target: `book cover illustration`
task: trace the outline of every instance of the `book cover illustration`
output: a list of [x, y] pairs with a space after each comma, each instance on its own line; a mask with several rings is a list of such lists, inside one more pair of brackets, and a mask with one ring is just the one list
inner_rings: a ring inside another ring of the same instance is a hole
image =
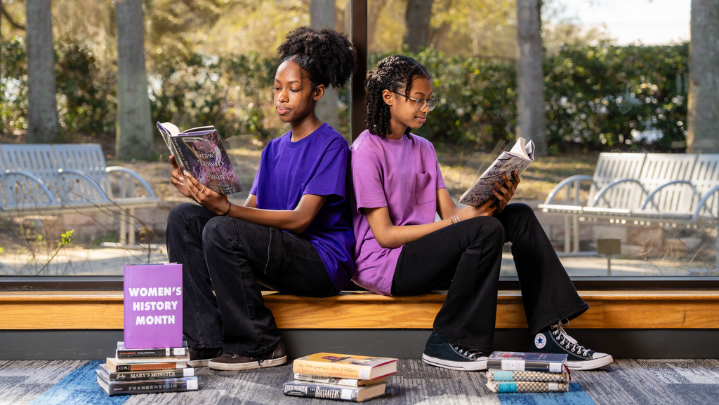
[[225, 194], [233, 194], [241, 191], [242, 189], [221, 138], [216, 129], [212, 126], [195, 128], [180, 132], [176, 126], [170, 123], [157, 123], [157, 126], [170, 150], [181, 168], [190, 172], [201, 184], [218, 193]]
[[384, 377], [388, 375], [396, 373], [397, 359], [391, 358], [376, 357], [330, 353], [318, 353], [311, 355], [296, 359], [293, 364], [293, 373], [327, 376], [342, 378], [352, 378], [369, 380]]
[[[182, 347], [183, 343], [182, 334], [182, 264], [124, 265], [124, 349], [136, 349]], [[151, 360], [156, 357], [146, 357]], [[163, 359], [159, 361], [169, 361]]]
[[534, 159], [534, 144], [531, 140], [527, 142], [525, 139], [520, 137], [519, 139], [510, 151], [501, 153], [499, 157], [491, 164], [479, 178], [460, 198], [459, 203], [477, 207], [479, 206], [494, 196], [495, 182], [503, 183], [501, 176], [505, 174], [511, 181], [512, 177], [512, 171], [516, 170], [518, 174], [522, 173]]

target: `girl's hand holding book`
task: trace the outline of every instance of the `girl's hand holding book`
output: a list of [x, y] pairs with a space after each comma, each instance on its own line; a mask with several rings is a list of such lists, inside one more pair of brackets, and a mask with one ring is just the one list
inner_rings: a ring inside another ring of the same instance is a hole
[[494, 213], [498, 213], [502, 212], [513, 196], [516, 189], [520, 181], [519, 175], [515, 169], [512, 173], [513, 178], [510, 180], [504, 173], [502, 176], [503, 183], [495, 182], [496, 189], [492, 190], [497, 199], [494, 205], [495, 209]]
[[185, 184], [192, 195], [192, 198], [200, 204], [211, 211], [219, 215], [225, 215], [229, 211], [230, 203], [226, 195], [217, 193], [208, 188], [203, 185], [193, 176], [189, 172], [185, 172], [184, 175]]
[[194, 197], [190, 191], [188, 187], [188, 183], [184, 177], [181, 169], [179, 168], [174, 156], [172, 155], [168, 158], [173, 168], [171, 172], [171, 182], [180, 193], [192, 200], [196, 201]]

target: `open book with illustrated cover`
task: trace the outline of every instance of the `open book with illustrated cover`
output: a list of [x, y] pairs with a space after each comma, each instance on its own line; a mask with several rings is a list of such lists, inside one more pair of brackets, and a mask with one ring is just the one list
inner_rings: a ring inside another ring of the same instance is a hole
[[222, 141], [214, 126], [208, 126], [189, 129], [181, 132], [177, 126], [168, 122], [164, 123], [157, 122], [157, 126], [165, 142], [180, 168], [189, 172], [202, 184], [215, 192], [223, 194], [233, 194], [241, 191], [242, 189]]
[[516, 170], [518, 174], [522, 173], [534, 159], [534, 144], [531, 140], [527, 142], [525, 139], [520, 137], [512, 149], [508, 152], [502, 152], [498, 158], [490, 165], [480, 177], [460, 198], [459, 203], [474, 206], [479, 206], [494, 196], [492, 190], [496, 188], [495, 182], [503, 183], [501, 175], [505, 174], [511, 181], [512, 177], [512, 171]]

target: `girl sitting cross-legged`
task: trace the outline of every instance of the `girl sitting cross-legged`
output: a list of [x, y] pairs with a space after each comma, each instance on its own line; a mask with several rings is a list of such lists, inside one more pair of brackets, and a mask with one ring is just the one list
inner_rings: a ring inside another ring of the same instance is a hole
[[299, 28], [288, 34], [287, 39], [278, 49], [279, 57], [273, 86], [274, 104], [281, 121], [290, 124], [291, 131], [272, 141], [263, 150], [259, 168], [249, 196], [243, 206], [232, 205], [225, 196], [209, 190], [190, 175], [179, 170], [173, 158], [172, 183], [181, 193], [197, 202], [178, 205], [168, 217], [167, 244], [170, 261], [183, 264], [183, 334], [188, 343], [192, 365], [222, 370], [238, 370], [279, 365], [286, 362], [285, 348], [271, 312], [265, 305], [261, 293], [261, 285], [289, 294], [320, 297], [335, 295], [349, 283], [353, 268], [351, 250], [354, 242], [346, 190], [349, 149], [345, 138], [315, 115], [315, 107], [329, 85], [340, 87], [347, 81], [355, 66], [354, 48], [344, 35], [332, 30], [315, 31], [309, 28]]
[[[526, 316], [532, 338], [531, 351], [569, 354], [569, 367], [575, 369], [593, 369], [612, 363], [612, 356], [581, 347], [563, 328], [564, 322], [579, 316], [589, 307], [579, 296], [531, 208], [523, 204], [508, 204], [520, 180], [516, 172], [503, 176], [503, 184], [497, 183], [493, 199], [478, 207], [457, 207], [446, 190], [433, 146], [429, 141], [409, 132], [421, 127], [437, 103], [428, 71], [411, 57], [391, 56], [382, 60], [366, 75], [367, 128], [354, 142], [351, 149], [352, 176], [356, 206], [352, 209], [355, 238], [355, 283], [379, 294], [401, 296], [420, 294], [449, 285], [446, 299], [435, 320], [423, 354], [424, 362], [436, 366], [461, 370], [484, 370], [487, 365], [487, 355], [492, 349], [497, 303], [498, 284], [503, 244], [510, 242], [521, 287]], [[436, 212], [442, 219], [435, 222]]]

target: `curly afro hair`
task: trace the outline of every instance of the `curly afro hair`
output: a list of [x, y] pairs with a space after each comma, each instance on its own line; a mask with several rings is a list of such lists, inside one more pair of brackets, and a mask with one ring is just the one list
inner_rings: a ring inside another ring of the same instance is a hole
[[[385, 89], [393, 92], [402, 93], [400, 89], [404, 88], [404, 95], [409, 96], [413, 80], [420, 77], [430, 80], [431, 77], [425, 67], [412, 58], [400, 55], [392, 55], [382, 60], [371, 70], [367, 73], [365, 83], [366, 89], [367, 111], [366, 128], [374, 135], [378, 135], [383, 139], [388, 135], [392, 133], [389, 125], [390, 119], [390, 107], [384, 102], [382, 94]], [[409, 137], [410, 131], [409, 126], [403, 133]]]
[[299, 27], [288, 34], [284, 43], [278, 47], [278, 59], [277, 66], [288, 60], [294, 60], [308, 76], [313, 86], [313, 91], [321, 84], [326, 87], [330, 85], [336, 88], [342, 87], [347, 81], [353, 72], [356, 63], [355, 48], [345, 35], [331, 29], [315, 30], [309, 27]]

